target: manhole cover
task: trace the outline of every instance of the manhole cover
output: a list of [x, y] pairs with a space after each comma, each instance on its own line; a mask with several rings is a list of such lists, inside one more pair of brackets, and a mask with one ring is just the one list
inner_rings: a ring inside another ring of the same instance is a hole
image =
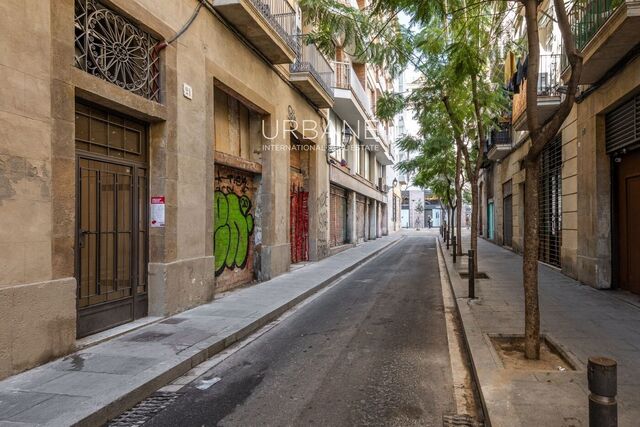
[[[489, 279], [489, 276], [484, 272], [477, 272], [475, 276], [476, 279]], [[459, 272], [460, 277], [464, 279], [468, 278], [469, 275], [468, 272]]]
[[155, 393], [132, 408], [123, 413], [105, 425], [109, 427], [124, 427], [141, 426], [152, 418], [158, 413], [166, 408], [174, 402], [179, 397], [178, 393], [157, 392]]
[[468, 414], [456, 414], [454, 415], [443, 415], [443, 427], [481, 427], [484, 425], [477, 421]]

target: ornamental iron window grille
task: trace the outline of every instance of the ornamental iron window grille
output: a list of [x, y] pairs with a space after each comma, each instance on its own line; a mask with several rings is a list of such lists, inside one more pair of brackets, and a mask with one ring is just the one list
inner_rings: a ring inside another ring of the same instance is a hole
[[75, 66], [93, 75], [103, 79], [133, 93], [154, 101], [160, 102], [160, 86], [159, 57], [155, 47], [158, 41], [129, 20], [95, 0], [75, 0]]

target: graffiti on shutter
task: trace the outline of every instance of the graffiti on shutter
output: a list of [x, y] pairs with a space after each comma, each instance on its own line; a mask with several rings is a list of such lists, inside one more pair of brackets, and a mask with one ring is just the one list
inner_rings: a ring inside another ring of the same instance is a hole
[[252, 281], [254, 277], [253, 262], [255, 210], [253, 200], [255, 191], [254, 184], [254, 178], [252, 174], [221, 165], [216, 167], [214, 202], [214, 238], [215, 270], [217, 291], [229, 289], [234, 286]]

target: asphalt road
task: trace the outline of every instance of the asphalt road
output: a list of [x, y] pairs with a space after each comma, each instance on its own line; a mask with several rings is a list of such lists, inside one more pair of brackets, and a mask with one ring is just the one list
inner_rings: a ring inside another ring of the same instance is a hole
[[435, 240], [431, 237], [410, 236], [355, 271], [248, 345], [233, 354], [200, 378], [220, 377], [221, 381], [202, 391], [189, 384], [181, 397], [146, 424], [153, 426], [213, 426], [296, 425], [349, 426], [353, 425], [442, 426], [442, 413], [452, 413], [455, 409]]

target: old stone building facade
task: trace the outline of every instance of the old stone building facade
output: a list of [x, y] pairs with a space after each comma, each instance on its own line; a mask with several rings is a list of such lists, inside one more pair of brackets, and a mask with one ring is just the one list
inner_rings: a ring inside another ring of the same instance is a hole
[[[0, 76], [0, 263], [0, 378], [73, 351], [77, 339], [147, 316], [167, 316], [211, 300], [217, 293], [282, 274], [296, 261], [320, 259], [330, 254], [331, 169], [324, 132], [334, 103], [334, 69], [320, 52], [302, 42], [300, 9], [286, 0], [248, 1], [60, 0], [50, 1], [4, 2], [0, 8]], [[376, 174], [361, 183], [372, 217], [385, 225], [386, 197], [374, 184], [385, 171], [376, 165]], [[371, 237], [381, 235], [382, 229], [372, 225]]]
[[[555, 139], [546, 147], [542, 156], [539, 186], [540, 247], [539, 259], [562, 270], [567, 275], [595, 288], [619, 288], [640, 294], [640, 253], [637, 246], [638, 212], [640, 165], [637, 148], [640, 144], [637, 124], [640, 87], [640, 58], [638, 54], [640, 35], [636, 30], [638, 3], [633, 1], [611, 2], [603, 8], [602, 2], [589, 1], [573, 6], [569, 14], [577, 45], [584, 55], [584, 65], [577, 102]], [[513, 94], [513, 108], [507, 121], [493, 129], [480, 184], [480, 232], [485, 237], [521, 253], [523, 245], [524, 198], [524, 172], [522, 160], [528, 148], [524, 92], [521, 88], [518, 94]], [[557, 25], [548, 21], [548, 31], [542, 31], [541, 52], [538, 106], [542, 119], [554, 113], [562, 98], [561, 85], [569, 76], [562, 54]], [[540, 7], [549, 7], [548, 1]]]

